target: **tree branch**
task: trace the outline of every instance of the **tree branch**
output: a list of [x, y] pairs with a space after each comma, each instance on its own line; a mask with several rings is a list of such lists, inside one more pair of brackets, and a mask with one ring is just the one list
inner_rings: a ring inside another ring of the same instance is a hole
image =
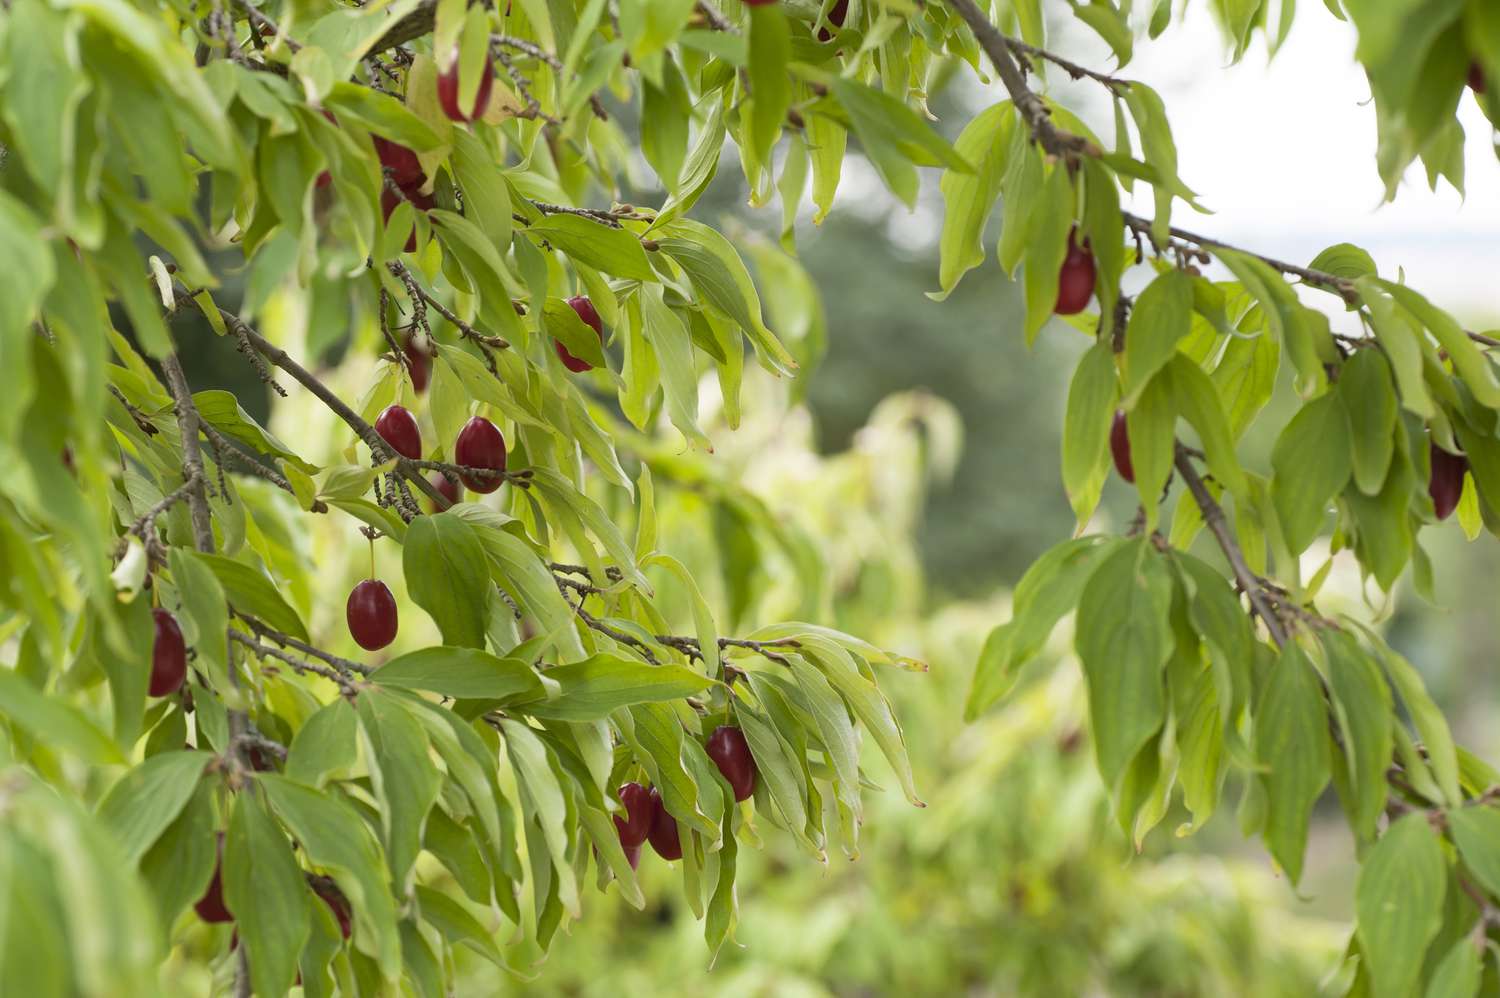
[[1175, 455], [1175, 466], [1200, 509], [1205, 524], [1210, 530], [1229, 563], [1237, 581], [1278, 647], [1287, 644], [1288, 635], [1282, 622], [1271, 607], [1263, 590], [1261, 580], [1250, 569], [1236, 539], [1231, 531], [1223, 509], [1213, 497], [1182, 446], [1178, 444]]
[[972, 0], [945, 0], [948, 6], [957, 12], [968, 25], [993, 65], [1017, 109], [1030, 128], [1033, 136], [1048, 154], [1071, 160], [1083, 155], [1096, 156], [1103, 152], [1085, 138], [1058, 128], [1052, 121], [1046, 103], [1029, 88], [1024, 75], [1012, 54], [1010, 41]]
[[[284, 371], [311, 392], [351, 428], [366, 445], [380, 463], [393, 462], [402, 476], [435, 502], [442, 502], [441, 493], [424, 477], [412, 461], [396, 453], [384, 440], [374, 428], [316, 377], [291, 357], [286, 351], [265, 339], [252, 329], [238, 316], [220, 307], [218, 311], [224, 322], [242, 332], [248, 342], [274, 365]], [[200, 308], [204, 307], [193, 297], [179, 290], [178, 301], [190, 301]]]

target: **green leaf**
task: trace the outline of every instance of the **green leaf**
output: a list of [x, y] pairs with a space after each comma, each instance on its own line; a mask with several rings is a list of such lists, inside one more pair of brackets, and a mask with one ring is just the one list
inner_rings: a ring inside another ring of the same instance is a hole
[[190, 552], [188, 556], [208, 566], [219, 582], [234, 609], [254, 617], [269, 627], [306, 642], [310, 638], [299, 615], [283, 598], [274, 583], [264, 574], [247, 564], [221, 555]]
[[829, 90], [847, 114], [850, 123], [871, 162], [890, 190], [909, 207], [914, 206], [917, 190], [917, 166], [939, 166], [967, 172], [974, 169], [904, 101], [884, 92], [843, 76], [829, 79]]
[[1457, 753], [1446, 719], [1429, 694], [1420, 675], [1412, 664], [1388, 646], [1381, 646], [1380, 653], [1386, 672], [1421, 739], [1425, 757], [1448, 805], [1456, 806], [1462, 799], [1459, 783]]
[[504, 737], [506, 754], [515, 772], [524, 802], [541, 828], [557, 879], [556, 884], [563, 907], [576, 918], [579, 911], [579, 900], [576, 880], [569, 854], [568, 809], [559, 777], [549, 760], [548, 750], [532, 728], [516, 720], [502, 719], [500, 723]]
[[1181, 414], [1196, 430], [1206, 456], [1209, 468], [1216, 480], [1233, 494], [1242, 497], [1248, 495], [1248, 483], [1236, 457], [1233, 434], [1219, 394], [1209, 377], [1188, 356], [1178, 353], [1168, 363], [1172, 381], [1173, 395]]
[[1178, 413], [1171, 373], [1164, 371], [1153, 377], [1127, 413], [1127, 432], [1135, 477], [1136, 490], [1145, 513], [1147, 531], [1154, 530], [1159, 516], [1160, 500], [1165, 490], [1174, 463], [1177, 443], [1175, 431]]
[[1026, 208], [1029, 215], [1023, 273], [1023, 282], [1026, 306], [1025, 334], [1027, 345], [1032, 345], [1041, 328], [1055, 312], [1061, 268], [1066, 256], [1068, 236], [1073, 224], [1073, 206], [1075, 197], [1067, 170], [1059, 166], [1051, 169], [1041, 187], [1036, 204]]
[[1319, 253], [1309, 264], [1309, 269], [1323, 271], [1351, 281], [1359, 278], [1377, 275], [1377, 266], [1372, 256], [1364, 249], [1349, 243], [1339, 243], [1328, 247]]
[[1013, 685], [1018, 671], [1037, 654], [1061, 618], [1076, 607], [1084, 587], [1101, 561], [1120, 542], [1115, 538], [1095, 535], [1075, 539], [1051, 548], [1028, 569], [1013, 593], [1011, 619], [990, 631], [981, 652], [965, 711], [966, 718], [971, 720], [999, 700]]
[[1107, 786], [1115, 791], [1132, 759], [1162, 726], [1166, 709], [1164, 670], [1174, 644], [1168, 618], [1171, 602], [1172, 578], [1160, 555], [1144, 539], [1115, 547], [1098, 565], [1083, 588], [1079, 601], [1075, 644], [1088, 682], [1090, 713], [1099, 768]]
[[1439, 840], [1424, 815], [1413, 813], [1396, 820], [1366, 857], [1359, 875], [1356, 904], [1358, 917], [1357, 930], [1361, 951], [1368, 963], [1371, 991], [1374, 996], [1404, 996], [1415, 992], [1427, 947], [1440, 930], [1447, 873]]
[[[758, 798], [762, 789], [779, 813], [785, 828], [800, 840], [806, 840], [805, 829], [808, 820], [806, 784], [801, 765], [768, 717], [741, 701], [736, 707], [735, 716], [750, 748], [757, 770], [756, 789]], [[816, 851], [821, 844], [813, 842]]]
[[657, 240], [663, 251], [685, 271], [698, 297], [736, 322], [751, 341], [763, 366], [775, 374], [790, 375], [799, 365], [763, 321], [760, 299], [743, 261], [734, 247], [724, 236], [703, 224], [690, 219], [679, 219], [656, 228]]
[[162, 925], [169, 926], [183, 910], [202, 896], [207, 887], [218, 859], [216, 831], [218, 824], [214, 803], [217, 790], [212, 781], [199, 780], [192, 796], [175, 819], [160, 835], [139, 861], [141, 877], [151, 890]]
[[1354, 639], [1341, 631], [1327, 630], [1319, 635], [1327, 656], [1327, 672], [1342, 740], [1342, 750], [1353, 798], [1350, 814], [1356, 833], [1363, 839], [1373, 839], [1386, 803], [1388, 788], [1386, 776], [1394, 748], [1391, 726], [1394, 720], [1391, 694], [1379, 667]]
[[1352, 470], [1350, 435], [1348, 412], [1336, 393], [1330, 392], [1304, 405], [1277, 439], [1271, 458], [1274, 474], [1271, 491], [1286, 543], [1292, 554], [1299, 554], [1311, 544], [1323, 522], [1332, 498], [1343, 490]]
[[1383, 292], [1374, 277], [1356, 279], [1355, 286], [1369, 310], [1371, 324], [1380, 347], [1389, 359], [1403, 408], [1422, 418], [1429, 419], [1436, 413], [1424, 379], [1422, 333], [1415, 319]]
[[353, 807], [339, 796], [325, 794], [275, 774], [263, 773], [256, 780], [265, 790], [273, 808], [301, 846], [310, 864], [329, 872], [348, 899], [354, 916], [354, 947], [377, 962], [383, 974], [393, 979], [400, 973], [400, 944], [396, 924], [396, 909], [387, 884], [386, 866], [378, 842]]
[[585, 660], [548, 669], [544, 674], [549, 683], [555, 683], [558, 691], [554, 698], [531, 700], [517, 704], [514, 709], [527, 715], [551, 720], [584, 721], [602, 720], [618, 708], [646, 702], [671, 702], [700, 693], [714, 683], [708, 677], [678, 665], [653, 665], [637, 660], [608, 655], [597, 655]]
[[1267, 817], [1263, 834], [1272, 853], [1293, 884], [1300, 880], [1312, 806], [1329, 780], [1329, 755], [1326, 714], [1314, 668], [1295, 644], [1286, 645], [1270, 672], [1256, 712], [1255, 759], [1265, 769], [1261, 777], [1266, 795]]
[[1353, 481], [1366, 496], [1379, 493], [1387, 477], [1395, 444], [1394, 432], [1398, 414], [1398, 402], [1387, 361], [1380, 351], [1366, 349], [1357, 351], [1344, 363], [1337, 389], [1348, 411]]
[[484, 547], [468, 522], [450, 511], [415, 519], [409, 524], [402, 550], [406, 586], [412, 600], [429, 613], [442, 633], [446, 644], [480, 649], [484, 648], [489, 609], [490, 577]]
[[348, 118], [375, 134], [421, 152], [438, 148], [442, 142], [440, 136], [425, 122], [394, 97], [381, 91], [345, 80], [341, 80], [334, 84], [324, 103], [339, 119]]
[[673, 425], [690, 441], [712, 452], [712, 445], [698, 424], [698, 380], [689, 331], [677, 314], [664, 304], [660, 286], [642, 286], [638, 293], [641, 312], [642, 331], [658, 360], [662, 386], [666, 396], [669, 415]]
[[233, 394], [222, 390], [206, 390], [193, 393], [194, 403], [203, 419], [227, 436], [247, 445], [255, 451], [276, 456], [297, 466], [300, 470], [310, 473], [317, 471], [317, 466], [307, 462], [267, 431], [242, 408]]
[[1483, 970], [1483, 952], [1467, 935], [1454, 942], [1447, 955], [1437, 964], [1428, 983], [1426, 998], [1473, 998], [1479, 991]]
[[1016, 119], [1013, 103], [1005, 101], [986, 109], [966, 124], [955, 143], [955, 153], [976, 166], [972, 172], [946, 168], [939, 183], [945, 206], [940, 244], [940, 292], [928, 294], [936, 301], [945, 300], [964, 274], [984, 261], [983, 232], [999, 194]]
[[576, 630], [573, 611], [560, 593], [551, 573], [526, 542], [506, 531], [485, 523], [481, 518], [489, 511], [472, 504], [460, 504], [448, 512], [468, 521], [474, 526], [492, 566], [502, 585], [526, 613], [536, 618], [543, 632], [556, 637], [560, 652], [568, 661], [580, 659], [586, 656]]
[[1080, 528], [1089, 521], [1097, 507], [1109, 466], [1108, 441], [1119, 393], [1113, 350], [1107, 338], [1101, 338], [1087, 351], [1075, 370], [1069, 389], [1063, 434], [1062, 459], [1063, 482]]
[[380, 808], [385, 846], [392, 881], [404, 895], [421, 846], [422, 828], [442, 786], [442, 776], [429, 760], [429, 741], [421, 726], [402, 705], [390, 695], [378, 690], [366, 690], [358, 697], [358, 709], [362, 727], [369, 741], [370, 757], [376, 763], [370, 774]]
[[[47, 252], [37, 221], [23, 205], [4, 191], [0, 191], [0, 227], [8, 236], [0, 242], [0, 355], [11, 370], [25, 370], [33, 336], [31, 321], [53, 281], [55, 274], [52, 258]], [[0, 399], [0, 439], [13, 440], [17, 421], [31, 399], [34, 389], [29, 379], [17, 378]], [[61, 89], [58, 79], [50, 77], [45, 81], [36, 81], [46, 89]], [[17, 109], [18, 95], [13, 88], [4, 110]], [[42, 103], [29, 107], [42, 114]], [[20, 80], [12, 80], [11, 88], [24, 85]]]
[[169, 550], [169, 565], [186, 613], [179, 618], [187, 644], [195, 649], [200, 664], [211, 664], [212, 668], [205, 671], [212, 676], [214, 685], [222, 690], [228, 683], [228, 652], [224, 638], [229, 623], [225, 594], [216, 577], [204, 562], [191, 556], [187, 549], [175, 546]]
[[1492, 895], [1500, 894], [1500, 811], [1492, 807], [1471, 804], [1446, 811], [1448, 824], [1465, 865], [1484, 888]]
[[792, 95], [791, 81], [787, 65], [791, 57], [790, 35], [786, 17], [778, 4], [751, 6], [749, 33], [749, 87], [752, 100], [750, 115], [751, 147], [754, 161], [769, 164], [771, 150], [780, 136]]
[[500, 658], [481, 649], [455, 646], [437, 646], [423, 649], [398, 656], [376, 670], [369, 677], [371, 682], [391, 687], [427, 691], [455, 698], [505, 700], [542, 694], [543, 684], [537, 673], [524, 661], [513, 658]]
[[418, 885], [416, 889], [417, 902], [423, 919], [433, 925], [451, 943], [460, 944], [484, 957], [502, 969], [509, 969], [494, 939], [494, 934], [488, 929], [458, 901], [430, 887]]
[[353, 770], [358, 756], [356, 713], [348, 701], [341, 697], [321, 707], [299, 728], [289, 747], [285, 773], [289, 779], [316, 788], [321, 788], [326, 780], [343, 776]]
[[454, 149], [450, 159], [458, 184], [463, 190], [465, 212], [491, 240], [499, 252], [504, 253], [510, 247], [513, 223], [510, 189], [496, 169], [493, 155], [475, 135], [462, 129], [454, 129], [453, 134]]
[[1124, 14], [1106, 0], [1092, 0], [1086, 5], [1073, 5], [1073, 15], [1087, 24], [1108, 44], [1116, 57], [1117, 65], [1122, 67], [1130, 61], [1133, 48], [1133, 34]]
[[245, 791], [235, 795], [234, 809], [225, 844], [223, 866], [223, 887], [226, 906], [233, 913], [248, 962], [252, 987], [260, 994], [282, 994], [289, 989], [296, 973], [298, 958], [310, 931], [308, 887], [285, 835], [266, 812], [256, 792]]
[[1469, 337], [1461, 325], [1445, 312], [1435, 307], [1419, 293], [1404, 285], [1378, 279], [1373, 282], [1388, 293], [1411, 315], [1428, 329], [1449, 357], [1455, 369], [1476, 398], [1484, 405], [1491, 408], [1500, 407], [1500, 384], [1486, 355]]
[[554, 213], [530, 225], [523, 230], [534, 239], [544, 240], [567, 256], [587, 266], [624, 279], [652, 282], [658, 280], [638, 236], [629, 229], [612, 227], [590, 218], [568, 213]]
[[39, 691], [12, 669], [0, 667], [0, 713], [10, 722], [42, 743], [65, 749], [91, 765], [123, 764], [127, 761], [117, 746], [84, 715], [68, 703]]
[[671, 706], [655, 703], [641, 703], [626, 708], [615, 719], [629, 718], [622, 728], [622, 735], [634, 750], [635, 758], [646, 771], [652, 783], [661, 793], [663, 805], [672, 816], [693, 830], [712, 839], [718, 835], [718, 827], [699, 809], [697, 783], [686, 769], [683, 760], [684, 735], [681, 724]]
[[137, 863], [163, 832], [179, 815], [195, 791], [200, 776], [213, 757], [210, 753], [193, 751], [163, 752], [150, 757], [117, 780], [99, 804], [98, 816], [114, 835], [132, 865]]

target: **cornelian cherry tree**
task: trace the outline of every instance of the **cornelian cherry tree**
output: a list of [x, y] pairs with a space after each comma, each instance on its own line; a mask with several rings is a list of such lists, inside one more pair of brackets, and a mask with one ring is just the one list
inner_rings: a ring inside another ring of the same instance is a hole
[[[1385, 590], [1411, 565], [1419, 587], [1431, 579], [1419, 532], [1452, 513], [1471, 535], [1500, 522], [1500, 391], [1483, 336], [1338, 242], [1304, 268], [1173, 226], [1195, 195], [1180, 178], [1165, 107], [1150, 87], [1049, 53], [1039, 0], [723, 0], [410, 0], [352, 5], [323, 0], [5, 0], [0, 25], [0, 336], [9, 388], [0, 398], [9, 668], [0, 672], [8, 767], [0, 780], [0, 973], [10, 993], [151, 993], [165, 948], [209, 922], [234, 923], [210, 938], [236, 993], [445, 992], [455, 946], [524, 973], [585, 904], [587, 876], [639, 904], [638, 863], [675, 861], [712, 951], [733, 932], [737, 851], [755, 822], [777, 827], [816, 859], [858, 846], [864, 738], [879, 747], [905, 796], [920, 804], [880, 670], [922, 665], [812, 622], [739, 621], [750, 603], [713, 607], [682, 562], [657, 546], [656, 490], [697, 490], [738, 518], [740, 572], [796, 542], [734, 483], [696, 479], [650, 444], [658, 432], [710, 450], [699, 416], [699, 371], [716, 375], [728, 426], [736, 424], [747, 350], [769, 373], [796, 377], [797, 355], [772, 328], [736, 243], [691, 214], [709, 181], [736, 161], [756, 206], [781, 196], [787, 247], [803, 200], [831, 212], [850, 139], [894, 195], [913, 204], [924, 167], [942, 169], [941, 298], [985, 258], [985, 223], [1000, 200], [999, 264], [1024, 285], [1028, 341], [1057, 313], [1091, 338], [1069, 390], [1061, 474], [1080, 524], [1089, 523], [1112, 464], [1139, 492], [1142, 513], [1128, 537], [1086, 535], [1053, 549], [1028, 573], [979, 662], [969, 712], [1000, 700], [1061, 618], [1074, 610], [1096, 753], [1122, 829], [1139, 840], [1178, 792], [1199, 826], [1237, 786], [1241, 824], [1298, 880], [1312, 806], [1331, 782], [1362, 850], [1354, 986], [1389, 994], [1475, 990], [1500, 897], [1500, 778], [1455, 743], [1413, 668], [1361, 624], [1320, 614], [1300, 557], [1321, 536]], [[1481, 2], [1327, 0], [1357, 31], [1381, 122], [1379, 168], [1391, 191], [1413, 161], [1458, 182], [1463, 138], [1452, 111], [1469, 90], [1500, 120], [1500, 12]], [[178, 358], [194, 350], [183, 313], [234, 341], [268, 386], [316, 398], [343, 427], [327, 455], [272, 436], [225, 391], [193, 389]], [[307, 517], [338, 518], [373, 563], [342, 609], [347, 636], [308, 628], [317, 568], [295, 540]], [[924, 118], [926, 96], [957, 62], [1006, 91], [950, 144]], [[1301, 400], [1266, 469], [1243, 467], [1235, 443], [1267, 403], [1284, 354]], [[1111, 143], [1044, 95], [1047, 73], [1096, 81], [1115, 106]], [[1286, 0], [1216, 5], [1238, 56], [1262, 27], [1273, 49], [1293, 22]], [[1129, 2], [1073, 7], [1126, 64], [1136, 38]], [[637, 150], [614, 112], [639, 109], [639, 151], [665, 192], [650, 205], [617, 201]], [[377, 567], [398, 562], [405, 592], [442, 638], [424, 647], [402, 642], [411, 621]], [[376, 375], [348, 398], [329, 372], [377, 354]], [[1121, 211], [1121, 193], [1151, 191], [1151, 217]], [[674, 633], [661, 598], [679, 593], [689, 633]], [[1158, 0], [1142, 28], [1169, 30], [1173, 4]], [[1212, 561], [1187, 550], [1206, 527]]]

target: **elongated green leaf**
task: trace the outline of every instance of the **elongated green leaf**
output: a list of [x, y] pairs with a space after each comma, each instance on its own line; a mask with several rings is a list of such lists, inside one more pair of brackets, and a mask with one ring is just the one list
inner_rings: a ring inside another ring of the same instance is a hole
[[268, 626], [304, 641], [308, 640], [309, 635], [300, 617], [281, 595], [276, 586], [266, 575], [247, 564], [221, 555], [198, 553], [189, 553], [190, 557], [207, 565], [219, 582], [234, 609], [252, 616]]
[[1267, 813], [1264, 835], [1271, 852], [1294, 884], [1300, 880], [1312, 806], [1329, 779], [1329, 756], [1326, 715], [1315, 672], [1296, 644], [1288, 644], [1271, 670], [1256, 713], [1255, 758], [1266, 769], [1261, 778], [1265, 788]]
[[440, 628], [447, 644], [480, 649], [484, 647], [488, 620], [490, 583], [487, 559], [479, 538], [468, 522], [450, 511], [416, 519], [409, 525], [403, 547], [403, 564], [408, 592], [416, 603], [429, 613]]
[[1013, 685], [1017, 671], [1035, 656], [1062, 617], [1076, 608], [1083, 589], [1102, 559], [1117, 546], [1117, 539], [1095, 535], [1068, 541], [1049, 550], [1028, 569], [1013, 593], [1011, 620], [994, 628], [988, 636], [981, 652], [966, 708], [966, 716], [972, 719], [1001, 698]]
[[973, 172], [945, 169], [940, 183], [945, 205], [942, 235], [940, 241], [940, 292], [929, 294], [935, 301], [946, 299], [963, 275], [983, 262], [985, 255], [982, 243], [983, 232], [999, 193], [1016, 118], [1013, 104], [1005, 101], [986, 109], [967, 124], [955, 142], [955, 153], [975, 165]]
[[1447, 811], [1448, 823], [1465, 865], [1484, 888], [1492, 894], [1500, 894], [1500, 810], [1487, 806], [1468, 805]]
[[387, 884], [386, 865], [377, 840], [352, 806], [339, 797], [324, 794], [280, 776], [268, 773], [257, 776], [257, 781], [265, 790], [271, 805], [303, 849], [308, 860], [331, 875], [350, 902], [354, 921], [353, 943], [357, 949], [375, 961], [385, 975], [393, 978], [400, 970], [400, 944], [396, 924], [396, 909]]
[[477, 648], [441, 646], [415, 651], [395, 658], [370, 675], [371, 682], [399, 688], [423, 690], [457, 698], [508, 700], [512, 698], [539, 695], [542, 691], [542, 681], [527, 662], [512, 658], [501, 658]]
[[44, 695], [10, 668], [0, 668], [0, 715], [42, 742], [64, 748], [92, 765], [123, 764], [126, 760], [116, 744], [75, 708], [59, 699]]
[[421, 833], [428, 812], [436, 800], [441, 786], [441, 776], [428, 758], [429, 744], [422, 727], [398, 701], [377, 689], [361, 693], [358, 702], [359, 716], [376, 765], [372, 769], [372, 781], [380, 803], [386, 853], [393, 883], [403, 892], [421, 846]]
[[649, 282], [655, 281], [656, 277], [638, 236], [630, 230], [608, 226], [603, 223], [575, 214], [557, 213], [531, 224], [524, 231], [534, 239], [544, 240], [569, 257], [592, 268], [621, 278]]
[[515, 709], [530, 716], [555, 720], [592, 721], [604, 719], [618, 708], [646, 702], [670, 702], [700, 693], [713, 683], [709, 678], [684, 667], [669, 664], [657, 665], [610, 655], [597, 655], [585, 660], [549, 669], [544, 674], [549, 683], [556, 684], [558, 691], [555, 698], [532, 700], [518, 704]]
[[354, 768], [358, 754], [356, 716], [348, 701], [340, 697], [323, 706], [299, 728], [289, 747], [285, 773], [288, 778], [314, 788], [321, 787], [326, 779], [340, 777]]
[[1377, 664], [1352, 638], [1342, 632], [1330, 630], [1320, 635], [1328, 660], [1328, 677], [1342, 734], [1342, 750], [1354, 799], [1350, 811], [1357, 834], [1373, 839], [1386, 802], [1388, 789], [1386, 777], [1394, 746], [1391, 731], [1393, 707], [1390, 691]]
[[131, 864], [137, 863], [167, 827], [176, 819], [195, 791], [200, 775], [214, 756], [206, 752], [181, 751], [162, 753], [149, 758], [120, 778], [100, 803], [98, 816], [114, 834]]
[[1123, 394], [1131, 405], [1152, 376], [1170, 361], [1176, 351], [1178, 341], [1188, 334], [1193, 306], [1193, 281], [1187, 274], [1172, 268], [1156, 278], [1137, 298], [1126, 329], [1123, 363]]
[[1440, 929], [1447, 870], [1437, 836], [1422, 814], [1409, 814], [1394, 822], [1367, 856], [1360, 872], [1357, 894], [1358, 934], [1364, 959], [1369, 962], [1371, 991], [1376, 996], [1400, 996], [1414, 993], [1426, 949]]
[[1163, 723], [1165, 710], [1164, 667], [1174, 645], [1168, 620], [1172, 587], [1171, 577], [1160, 555], [1144, 540], [1118, 546], [1102, 559], [1084, 586], [1078, 604], [1078, 634], [1074, 641], [1088, 681], [1090, 712], [1099, 767], [1108, 787], [1116, 788], [1131, 761]]
[[309, 891], [285, 834], [275, 824], [254, 792], [236, 794], [234, 810], [225, 844], [223, 866], [223, 888], [226, 905], [235, 916], [236, 927], [247, 956], [252, 986], [260, 994], [280, 994], [288, 990], [296, 973], [298, 957], [309, 934]]
[[568, 809], [559, 777], [549, 761], [547, 748], [531, 728], [515, 720], [503, 719], [501, 723], [507, 756], [516, 773], [523, 797], [540, 826], [552, 861], [560, 899], [565, 909], [576, 916], [579, 909], [578, 887], [569, 855], [570, 839], [568, 824]]
[[1062, 463], [1063, 479], [1076, 519], [1080, 526], [1088, 522], [1097, 506], [1108, 471], [1108, 439], [1119, 393], [1113, 350], [1107, 338], [1101, 338], [1085, 355], [1075, 371], [1069, 390], [1064, 426]]
[[1311, 544], [1322, 524], [1330, 502], [1343, 488], [1352, 470], [1348, 413], [1336, 393], [1328, 393], [1308, 403], [1296, 414], [1278, 439], [1272, 453], [1272, 497], [1287, 545], [1293, 554], [1299, 554]]

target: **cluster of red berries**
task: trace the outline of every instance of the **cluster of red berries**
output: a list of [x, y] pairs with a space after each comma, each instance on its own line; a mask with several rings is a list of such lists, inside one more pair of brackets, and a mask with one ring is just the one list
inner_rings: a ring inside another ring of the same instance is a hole
[[[668, 861], [680, 859], [683, 853], [677, 820], [667, 811], [658, 788], [648, 788], [637, 782], [627, 782], [618, 789], [618, 797], [625, 811], [624, 817], [616, 815], [613, 819], [621, 845], [632, 868], [638, 867], [641, 846], [648, 841], [659, 856]], [[747, 740], [740, 728], [723, 724], [712, 732], [704, 749], [729, 784], [737, 802], [747, 800], [754, 793], [757, 771]]]

